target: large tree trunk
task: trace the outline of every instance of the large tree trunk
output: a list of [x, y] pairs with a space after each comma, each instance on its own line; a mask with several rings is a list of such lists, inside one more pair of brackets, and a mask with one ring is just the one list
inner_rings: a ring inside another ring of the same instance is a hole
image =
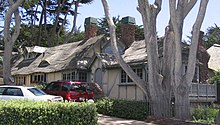
[[145, 88], [143, 82], [139, 81], [135, 78], [137, 75], [130, 71], [130, 67], [123, 62], [123, 60], [118, 53], [116, 41], [115, 28], [113, 21], [109, 17], [109, 10], [106, 0], [102, 0], [103, 5], [105, 10], [105, 14], [107, 18], [110, 28], [111, 40], [115, 56], [120, 65], [136, 84], [146, 93], [144, 94], [149, 94], [151, 107], [152, 115], [159, 116], [172, 117], [174, 114], [176, 118], [185, 120], [190, 118], [189, 88], [191, 84], [194, 75], [195, 69], [196, 59], [196, 55], [198, 40], [199, 31], [204, 18], [205, 12], [207, 6], [208, 0], [202, 0], [200, 6], [197, 18], [193, 28], [193, 34], [192, 43], [189, 54], [188, 67], [186, 73], [187, 74], [183, 74], [182, 47], [182, 37], [183, 23], [185, 18], [194, 6], [198, 0], [169, 0], [170, 10], [170, 19], [169, 26], [167, 26], [166, 31], [164, 38], [162, 58], [158, 51], [158, 42], [156, 34], [156, 19], [159, 12], [161, 8], [162, 0], [155, 0], [154, 5], [150, 5], [148, 0], [138, 0], [138, 10], [141, 14], [144, 27], [145, 39], [147, 53], [148, 63], [148, 80], [147, 84], [146, 91], [143, 90]]
[[177, 6], [176, 8], [176, 4], [175, 0], [170, 0], [170, 7], [171, 21], [174, 31], [175, 44], [176, 48], [175, 57], [174, 81], [175, 81], [174, 87], [175, 105], [175, 117], [183, 120], [190, 119], [190, 108], [189, 93], [189, 89], [195, 72], [195, 68], [197, 57], [196, 57], [199, 34], [202, 23], [204, 19], [205, 14], [208, 2], [208, 0], [204, 0], [200, 2], [200, 6], [196, 20], [194, 26], [193, 25], [192, 43], [190, 46], [189, 56], [188, 61], [187, 70], [185, 74], [183, 74], [182, 57], [181, 45], [182, 37], [182, 29], [184, 20], [189, 11], [190, 11], [195, 4], [196, 2], [192, 0], [190, 1], [181, 1], [183, 0], [178, 1]]
[[[4, 84], [14, 84], [12, 79], [11, 70], [11, 64], [12, 50], [14, 43], [16, 40], [20, 32], [20, 28], [21, 20], [19, 14], [18, 8], [19, 6], [24, 0], [17, 0], [15, 4], [13, 1], [14, 0], [9, 0], [10, 6], [7, 12], [6, 13], [4, 25], [4, 50], [3, 67], [3, 72]], [[10, 25], [12, 17], [13, 13], [15, 17], [15, 30], [12, 36], [10, 34]]]
[[[142, 16], [142, 19], [144, 27], [145, 38], [146, 48], [148, 57], [148, 79], [150, 95], [152, 99], [150, 103], [151, 107], [151, 111], [152, 115], [157, 116], [170, 117], [171, 113], [171, 104], [170, 106], [171, 100], [171, 96], [170, 85], [166, 84], [169, 79], [165, 78], [165, 80], [163, 74], [167, 74], [167, 72], [165, 72], [165, 69], [163, 70], [160, 69], [161, 67], [158, 50], [158, 44], [156, 32], [156, 20], [157, 16], [161, 9], [162, 1], [162, 0], [156, 0], [154, 6], [151, 6], [147, 0], [138, 0], [138, 9]], [[168, 63], [165, 60], [164, 63]]]

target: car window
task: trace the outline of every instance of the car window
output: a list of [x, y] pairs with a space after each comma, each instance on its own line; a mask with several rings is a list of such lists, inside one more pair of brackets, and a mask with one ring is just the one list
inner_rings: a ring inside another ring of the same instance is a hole
[[70, 84], [64, 83], [62, 86], [62, 91], [69, 91], [70, 87]]
[[4, 92], [6, 88], [4, 87], [0, 87], [0, 95], [3, 95], [3, 91]]
[[50, 83], [46, 88], [46, 90], [57, 91], [58, 91], [60, 86], [59, 83]]
[[82, 85], [78, 84], [72, 84], [71, 89], [71, 91], [82, 92], [86, 91], [86, 87]]
[[42, 90], [35, 88], [29, 88], [28, 90], [36, 96], [40, 96], [45, 95], [47, 94], [42, 91]]
[[4, 95], [17, 96], [23, 96], [22, 90], [19, 88], [9, 88], [2, 94]]

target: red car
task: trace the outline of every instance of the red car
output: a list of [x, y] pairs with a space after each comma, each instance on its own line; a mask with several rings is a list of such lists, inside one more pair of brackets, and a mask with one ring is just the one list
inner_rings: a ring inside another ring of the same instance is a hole
[[63, 81], [55, 81], [50, 83], [49, 83], [44, 90], [45, 93], [53, 95], [57, 95], [62, 96], [64, 100], [78, 102], [86, 101], [91, 99], [94, 100], [94, 92], [91, 88], [91, 84], [96, 84], [94, 83], [81, 82]]

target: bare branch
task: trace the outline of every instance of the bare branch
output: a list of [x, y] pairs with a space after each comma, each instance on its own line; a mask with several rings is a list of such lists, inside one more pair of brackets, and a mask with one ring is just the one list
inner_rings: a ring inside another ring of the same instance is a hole
[[107, 1], [108, 0], [102, 0], [102, 2], [104, 9], [106, 18], [109, 26], [110, 32], [111, 45], [113, 50], [114, 55], [116, 59], [120, 65], [125, 71], [128, 75], [135, 83], [151, 101], [150, 93], [148, 89], [146, 89], [146, 82], [138, 77], [134, 72], [129, 65], [126, 64], [119, 53], [117, 45], [116, 34], [115, 30], [116, 28], [116, 27], [110, 15], [109, 8]]
[[14, 13], [15, 17], [15, 30], [12, 36], [12, 46], [18, 37], [20, 32], [21, 18], [19, 14], [18, 8]]
[[[5, 20], [12, 20], [11, 19], [11, 18], [14, 12], [18, 10], [17, 9], [24, 0], [17, 0], [15, 4], [13, 1], [13, 0], [8, 1], [11, 3], [9, 4], [14, 4], [10, 6], [8, 11], [6, 13]], [[10, 27], [10, 23], [11, 21], [8, 22], [6, 21], [4, 23], [4, 41], [11, 41], [12, 39], [10, 33], [9, 34], [10, 30], [9, 32]], [[16, 21], [18, 21], [17, 19]]]
[[160, 12], [162, 4], [162, 0], [155, 0], [154, 6], [155, 4], [156, 6], [156, 14], [158, 14]]
[[187, 1], [189, 2], [185, 4], [184, 11], [184, 18], [185, 18], [195, 5], [197, 1], [198, 0], [189, 0], [191, 1]]
[[[201, 0], [198, 14], [195, 22], [193, 26], [192, 41], [192, 43], [190, 47], [188, 66], [188, 69], [193, 69], [191, 70], [187, 70], [187, 77], [186, 75], [187, 80], [192, 80], [194, 75], [195, 69], [195, 65], [194, 65], [196, 62], [197, 47], [198, 43], [200, 29], [205, 16], [206, 11], [209, 0]], [[187, 83], [190, 84], [190, 81]]]

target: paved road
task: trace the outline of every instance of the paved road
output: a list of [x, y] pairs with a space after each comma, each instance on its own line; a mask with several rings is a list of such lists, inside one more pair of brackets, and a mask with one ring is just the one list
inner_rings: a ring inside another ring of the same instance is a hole
[[127, 120], [119, 118], [112, 117], [99, 114], [98, 121], [99, 125], [155, 125], [155, 124], [143, 122], [144, 121], [129, 120]]

